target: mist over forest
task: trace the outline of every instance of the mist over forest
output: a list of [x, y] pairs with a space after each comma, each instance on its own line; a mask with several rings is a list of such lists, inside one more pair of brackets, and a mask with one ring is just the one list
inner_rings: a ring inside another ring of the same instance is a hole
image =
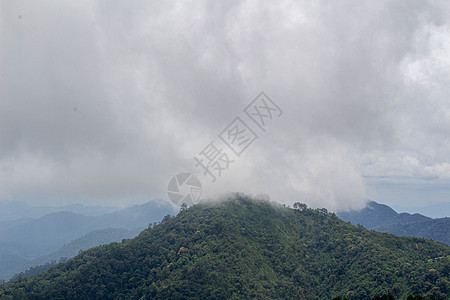
[[249, 298], [272, 299], [449, 299], [449, 279], [450, 207], [450, 3], [446, 1], [276, 1], [86, 1], [0, 1], [0, 299], [125, 299]]

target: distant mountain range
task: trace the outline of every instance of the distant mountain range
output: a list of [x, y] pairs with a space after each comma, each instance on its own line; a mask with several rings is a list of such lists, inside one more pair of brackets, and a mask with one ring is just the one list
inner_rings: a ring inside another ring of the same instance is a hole
[[[94, 207], [94, 212], [85, 215], [71, 211], [62, 211], [54, 212], [55, 208], [47, 207], [43, 210], [53, 211], [38, 218], [32, 218], [28, 206], [25, 206], [25, 211], [15, 210], [16, 216], [20, 219], [0, 222], [0, 279], [6, 279], [31, 267], [48, 264], [53, 261], [57, 261], [62, 257], [72, 258], [81, 250], [85, 250], [92, 247], [134, 237], [151, 223], [160, 221], [165, 215], [177, 213], [173, 207], [160, 201], [151, 201], [146, 203], [96, 216], [92, 214], [104, 211], [108, 211], [113, 208]], [[371, 201], [364, 210], [346, 212], [337, 214], [340, 218], [355, 225], [360, 224], [367, 228], [382, 232], [388, 232], [399, 236], [422, 237], [428, 238], [450, 245], [450, 218], [433, 219], [419, 214], [398, 213], [388, 206]], [[88, 208], [78, 205], [70, 205], [63, 208], [75, 208], [77, 212]], [[9, 209], [13, 212], [14, 204]]]
[[450, 217], [450, 201], [446, 202], [442, 202], [424, 206], [407, 206], [409, 207], [401, 206], [397, 206], [391, 205], [391, 206], [394, 210], [402, 212], [417, 213], [433, 218], [441, 218]]
[[34, 206], [22, 201], [5, 201], [0, 201], [0, 224], [3, 225], [10, 221], [17, 221], [36, 219], [51, 213], [56, 212], [67, 211], [87, 216], [99, 216], [119, 210], [119, 208], [114, 206], [88, 206], [77, 203], [60, 206]]
[[428, 238], [445, 244], [450, 245], [450, 218], [438, 218], [434, 219], [420, 214], [398, 213], [387, 205], [381, 204], [371, 200], [365, 208], [359, 211], [340, 212], [338, 215], [342, 220], [350, 222], [355, 225], [360, 224], [368, 229], [372, 229], [381, 232], [385, 232], [394, 234], [398, 236], [419, 237]]
[[129, 229], [123, 228], [109, 228], [105, 229], [91, 231], [87, 234], [64, 245], [56, 251], [37, 258], [25, 261], [23, 264], [13, 267], [9, 273], [8, 277], [13, 274], [23, 274], [25, 270], [33, 269], [37, 266], [45, 266], [49, 267], [59, 261], [74, 257], [81, 251], [97, 246], [108, 244], [112, 242], [119, 242], [123, 240], [132, 238], [138, 235], [144, 228]]
[[156, 226], [152, 226], [140, 233], [136, 238], [93, 248], [82, 252], [67, 262], [56, 265], [44, 272], [29, 278], [21, 278], [6, 285], [0, 285], [0, 299], [343, 299], [448, 299], [448, 259], [450, 255], [450, 246], [420, 238], [399, 237], [389, 234], [372, 231], [346, 223], [325, 209], [311, 209], [300, 203], [296, 204], [294, 209], [266, 201], [257, 201], [242, 195], [236, 195], [220, 203], [201, 203], [180, 211], [176, 217], [166, 217]]
[[[16, 272], [25, 271], [18, 266], [29, 266], [34, 261], [42, 262], [41, 256], [47, 256], [56, 251], [64, 245], [83, 237], [93, 231], [105, 229], [112, 229], [116, 230], [113, 235], [110, 231], [107, 239], [97, 238], [97, 243], [90, 239], [91, 243], [84, 243], [84, 245], [91, 247], [104, 243], [108, 243], [130, 237], [130, 230], [136, 234], [136, 230], [146, 228], [150, 223], [160, 221], [165, 215], [174, 213], [173, 207], [169, 204], [165, 204], [161, 201], [151, 201], [140, 205], [134, 206], [98, 216], [89, 216], [67, 211], [54, 212], [35, 219], [22, 219], [2, 222], [2, 228], [0, 236], [0, 278], [7, 279]], [[83, 248], [82, 246], [77, 252]]]

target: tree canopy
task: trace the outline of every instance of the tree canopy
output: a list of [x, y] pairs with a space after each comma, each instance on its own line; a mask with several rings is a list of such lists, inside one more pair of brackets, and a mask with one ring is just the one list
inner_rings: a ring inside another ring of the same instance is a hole
[[0, 288], [0, 299], [24, 298], [31, 299], [54, 298], [73, 299], [77, 298], [152, 299], [205, 299], [209, 298], [228, 299], [266, 299], [283, 298], [310, 299], [323, 298], [372, 299], [386, 297], [405, 298], [409, 296], [448, 299], [449, 263], [450, 246], [420, 238], [402, 238], [372, 231], [346, 223], [324, 209], [313, 210], [300, 203], [295, 204], [293, 209], [266, 201], [256, 201], [244, 195], [236, 195], [225, 201], [216, 203], [202, 203], [180, 211], [176, 217], [166, 216], [157, 226], [151, 226], [133, 239], [101, 246], [84, 251], [66, 263], [59, 264], [36, 276], [21, 279]]

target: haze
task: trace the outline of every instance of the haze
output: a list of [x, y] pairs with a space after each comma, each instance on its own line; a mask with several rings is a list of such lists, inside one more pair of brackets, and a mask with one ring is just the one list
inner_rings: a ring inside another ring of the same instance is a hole
[[[202, 181], [204, 197], [230, 191], [268, 194], [272, 199], [289, 204], [300, 201], [312, 206], [338, 210], [363, 207], [368, 199], [400, 207], [426, 206], [448, 201], [450, 194], [450, 41], [450, 3], [446, 1], [247, 1], [126, 1], [2, 1], [0, 23], [1, 58], [0, 107], [0, 199], [26, 201], [35, 205], [62, 205], [75, 202], [91, 205], [130, 205], [157, 198], [167, 201], [167, 185], [171, 177], [181, 172], [194, 172]], [[212, 184], [192, 159], [210, 142], [219, 140], [218, 135], [262, 90], [283, 110], [283, 115], [273, 120], [264, 132], [258, 132], [259, 138]]]

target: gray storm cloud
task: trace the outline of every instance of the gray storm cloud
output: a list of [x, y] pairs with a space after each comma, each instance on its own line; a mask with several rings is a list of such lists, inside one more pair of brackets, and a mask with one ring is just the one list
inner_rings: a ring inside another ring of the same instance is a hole
[[269, 194], [273, 199], [290, 204], [298, 201], [335, 210], [362, 207], [377, 185], [405, 180], [413, 185], [429, 184], [432, 177], [442, 186], [449, 188], [450, 169], [448, 136], [450, 132], [449, 76], [450, 72], [450, 8], [448, 2], [352, 1], [317, 2], [299, 1], [183, 1], [154, 1], [146, 3], [109, 1], [74, 1], [67, 3], [55, 1], [5, 1], [1, 3], [0, 162], [0, 197], [4, 199], [22, 199], [51, 202], [75, 200], [96, 202], [131, 203], [151, 198], [166, 198], [167, 183], [174, 174], [186, 171], [201, 174], [192, 159], [227, 126], [260, 91], [265, 91], [284, 111], [282, 116], [270, 123], [266, 132], [213, 184], [201, 176], [205, 195], [234, 191]]

